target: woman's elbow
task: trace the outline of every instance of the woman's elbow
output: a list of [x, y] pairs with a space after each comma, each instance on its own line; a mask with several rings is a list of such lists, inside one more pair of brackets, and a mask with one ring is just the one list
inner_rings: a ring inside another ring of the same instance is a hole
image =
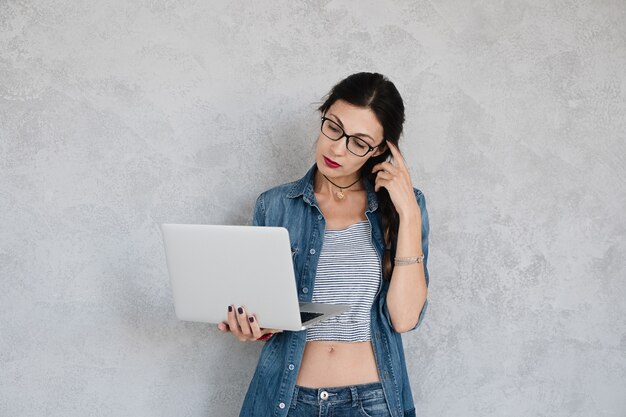
[[406, 318], [402, 320], [395, 321], [391, 320], [393, 329], [398, 333], [404, 333], [409, 331], [413, 329], [418, 325], [419, 315], [418, 316]]
[[415, 329], [418, 324], [423, 310], [425, 306], [426, 300], [426, 295], [424, 295], [419, 303], [420, 307], [417, 311], [413, 312], [409, 315], [405, 316], [400, 319], [396, 318], [395, 322], [391, 317], [391, 323], [394, 330], [399, 333], [404, 333]]

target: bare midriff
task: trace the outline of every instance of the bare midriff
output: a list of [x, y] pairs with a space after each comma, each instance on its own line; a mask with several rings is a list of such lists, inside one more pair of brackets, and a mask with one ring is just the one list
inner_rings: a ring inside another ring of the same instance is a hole
[[379, 382], [379, 377], [371, 341], [359, 342], [315, 341], [310, 341], [306, 343], [296, 384], [301, 386], [314, 388], [327, 387], [334, 387]]

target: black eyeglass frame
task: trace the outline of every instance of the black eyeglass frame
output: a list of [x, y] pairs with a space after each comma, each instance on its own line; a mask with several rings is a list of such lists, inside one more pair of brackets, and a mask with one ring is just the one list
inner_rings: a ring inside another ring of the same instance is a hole
[[[380, 144], [373, 147], [366, 142], [362, 139], [357, 136], [351, 135], [347, 135], [344, 129], [335, 121], [324, 116], [322, 116], [321, 119], [320, 131], [324, 136], [333, 141], [341, 140], [344, 136], [346, 139], [346, 148], [349, 152], [358, 157], [365, 157], [366, 155], [382, 145], [387, 141], [383, 137], [383, 141]], [[323, 123], [327, 120], [335, 125], [341, 130], [342, 134], [339, 138], [334, 139], [325, 134], [323, 130]], [[349, 149], [348, 144], [350, 138], [354, 138], [365, 144], [368, 148], [364, 155], [359, 155], [355, 153]]]

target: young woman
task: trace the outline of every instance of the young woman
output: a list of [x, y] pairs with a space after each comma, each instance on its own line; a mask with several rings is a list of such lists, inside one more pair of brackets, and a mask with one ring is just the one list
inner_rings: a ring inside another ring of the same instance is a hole
[[321, 130], [316, 144], [315, 163], [301, 180], [272, 188], [257, 197], [252, 224], [264, 226], [282, 226], [288, 229], [292, 246], [299, 301], [304, 302], [325, 302], [351, 305], [350, 311], [316, 324], [304, 331], [294, 332], [260, 328], [253, 313], [234, 305], [229, 307], [228, 322], [219, 324], [220, 331], [230, 332], [242, 341], [266, 340], [239, 417], [274, 416], [415, 416], [400, 334], [417, 328], [422, 321], [427, 305], [428, 217], [422, 192], [413, 187], [406, 164], [397, 146], [404, 122], [404, 104], [394, 84], [381, 75], [373, 73], [356, 73], [335, 85], [320, 108]]

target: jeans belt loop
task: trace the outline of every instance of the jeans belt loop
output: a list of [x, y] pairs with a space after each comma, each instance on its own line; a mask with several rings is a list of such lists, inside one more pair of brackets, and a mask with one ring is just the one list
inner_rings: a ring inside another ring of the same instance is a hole
[[296, 385], [292, 396], [290, 408], [293, 409], [295, 409], [297, 404], [297, 400], [299, 389], [300, 388]]
[[354, 407], [358, 405], [358, 392], [356, 387], [355, 386], [351, 386], [350, 388], [352, 400], [352, 406]]

